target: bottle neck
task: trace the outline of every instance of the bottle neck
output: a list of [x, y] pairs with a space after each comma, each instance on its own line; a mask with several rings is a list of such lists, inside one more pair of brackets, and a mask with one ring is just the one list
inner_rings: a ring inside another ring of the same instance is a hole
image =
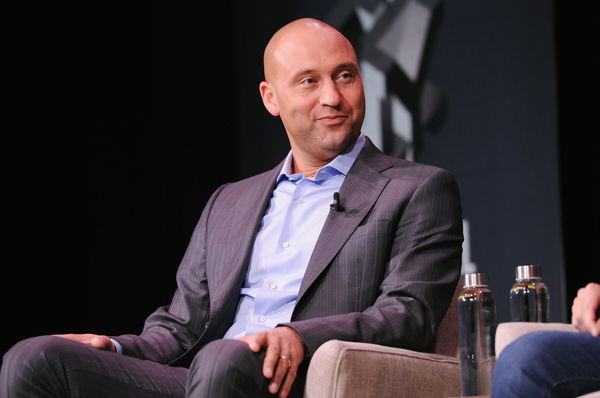
[[532, 277], [530, 278], [520, 278], [516, 279], [516, 282], [519, 283], [541, 283], [543, 279], [539, 278]]

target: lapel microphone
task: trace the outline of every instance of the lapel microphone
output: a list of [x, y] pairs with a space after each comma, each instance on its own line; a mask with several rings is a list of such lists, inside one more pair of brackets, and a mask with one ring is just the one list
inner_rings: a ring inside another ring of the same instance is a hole
[[333, 195], [333, 202], [334, 203], [330, 204], [330, 210], [333, 211], [340, 212], [344, 210], [340, 203], [340, 197], [339, 192], [334, 192]]

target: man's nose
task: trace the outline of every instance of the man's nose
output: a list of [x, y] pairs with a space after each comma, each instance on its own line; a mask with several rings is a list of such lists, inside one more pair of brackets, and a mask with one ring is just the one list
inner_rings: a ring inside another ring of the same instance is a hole
[[337, 107], [339, 106], [342, 100], [342, 95], [335, 81], [329, 79], [322, 87], [320, 95], [320, 103], [322, 106]]

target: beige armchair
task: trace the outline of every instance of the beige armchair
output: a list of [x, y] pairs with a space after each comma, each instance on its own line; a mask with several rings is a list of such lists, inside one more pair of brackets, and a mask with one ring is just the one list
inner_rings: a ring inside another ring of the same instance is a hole
[[506, 346], [519, 337], [525, 334], [536, 331], [549, 330], [574, 332], [578, 332], [573, 325], [564, 323], [546, 323], [524, 322], [508, 322], [504, 323], [500, 323], [497, 328], [495, 343], [495, 353], [498, 358], [501, 352]]
[[372, 398], [427, 398], [460, 396], [460, 386], [459, 363], [457, 357], [458, 328], [456, 298], [456, 294], [438, 330], [433, 354], [371, 344], [332, 340], [322, 345], [315, 353], [309, 366], [304, 398], [346, 398], [351, 397]]
[[[348, 342], [333, 340], [324, 344], [316, 351], [309, 366], [304, 398], [346, 398], [350, 397], [373, 398], [440, 398], [460, 395], [460, 382], [459, 363], [457, 357], [457, 307], [454, 299], [439, 328], [434, 353], [425, 353], [371, 344]], [[543, 323], [510, 322], [498, 324], [495, 341], [496, 356], [500, 355], [505, 346], [523, 334], [539, 330], [551, 330], [576, 331], [572, 325], [563, 323]], [[600, 398], [600, 392], [595, 392], [579, 398]], [[492, 363], [489, 370], [493, 370]]]

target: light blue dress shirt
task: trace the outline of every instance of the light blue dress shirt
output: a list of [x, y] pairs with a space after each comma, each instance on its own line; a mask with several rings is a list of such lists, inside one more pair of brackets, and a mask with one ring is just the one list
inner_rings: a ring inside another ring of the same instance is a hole
[[303, 174], [292, 174], [292, 152], [288, 153], [278, 178], [276, 186], [256, 237], [245, 282], [240, 294], [240, 299], [234, 322], [223, 338], [237, 338], [272, 328], [281, 323], [289, 322], [295, 306], [300, 286], [319, 234], [330, 210], [334, 192], [338, 192], [348, 172], [366, 141], [361, 134], [353, 147], [349, 152], [339, 155], [326, 165], [318, 170], [314, 178], [305, 178]]

